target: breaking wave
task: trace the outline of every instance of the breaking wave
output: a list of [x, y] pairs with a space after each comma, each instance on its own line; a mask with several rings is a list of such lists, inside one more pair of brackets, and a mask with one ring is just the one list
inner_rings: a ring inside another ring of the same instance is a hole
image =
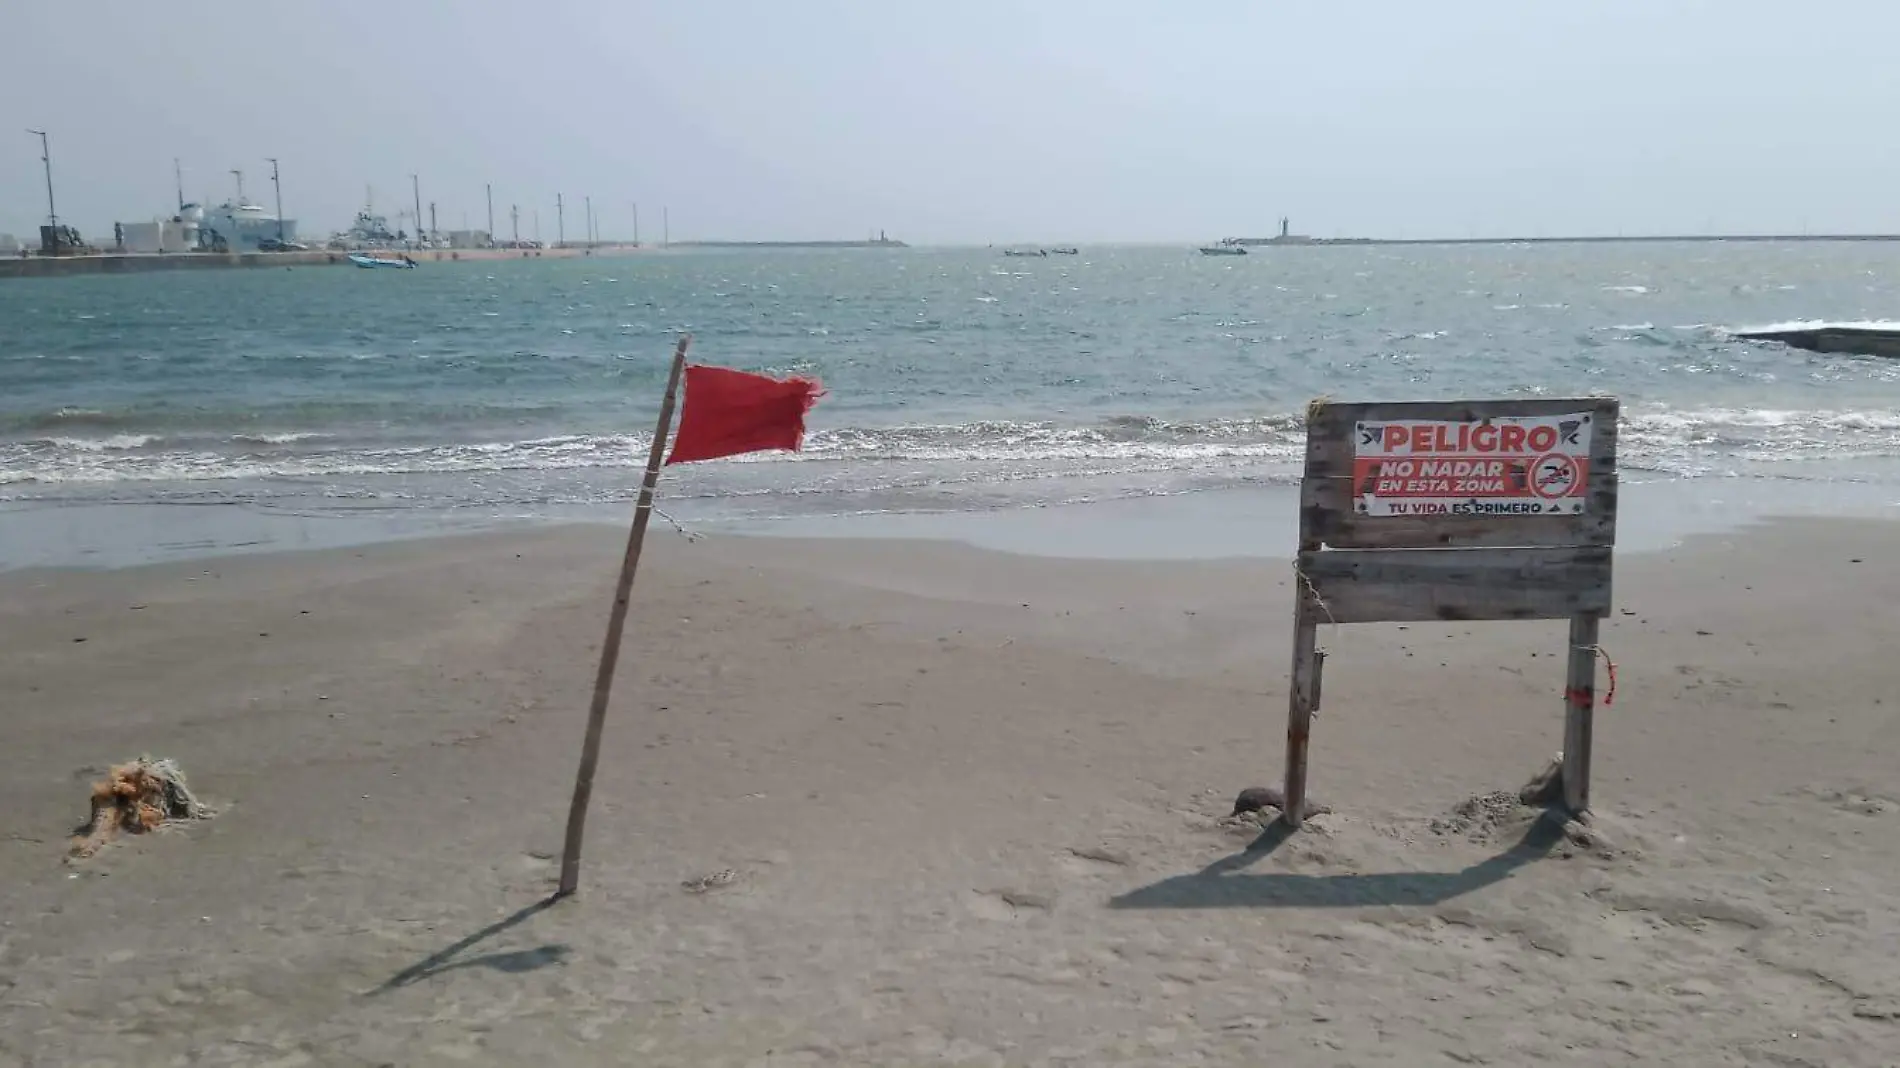
[[[649, 439], [638, 434], [576, 434], [441, 443], [359, 440], [308, 432], [248, 433], [195, 439], [152, 435], [48, 436], [0, 444], [0, 486], [256, 479], [328, 479], [360, 476], [465, 475], [631, 469], [643, 464]], [[944, 478], [963, 468], [1049, 474], [1125, 470], [1190, 472], [1211, 467], [1276, 475], [1295, 472], [1304, 452], [1304, 419], [1298, 412], [1250, 418], [1177, 420], [1131, 415], [1106, 417], [1090, 422], [987, 420], [958, 423], [828, 428], [811, 432], [801, 453], [761, 453], [720, 462], [720, 468], [755, 468], [762, 465], [815, 465], [848, 482], [853, 472], [922, 464]], [[1686, 476], [1731, 472], [1736, 465], [1851, 457], [1900, 457], [1900, 410], [1626, 407], [1619, 437], [1624, 468]]]

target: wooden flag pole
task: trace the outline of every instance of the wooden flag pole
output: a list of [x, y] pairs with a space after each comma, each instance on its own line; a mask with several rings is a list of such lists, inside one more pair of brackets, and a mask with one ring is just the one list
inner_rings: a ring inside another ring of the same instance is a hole
[[576, 893], [585, 820], [598, 761], [607, 709], [630, 601], [631, 592], [652, 510], [691, 336], [683, 336], [677, 344], [637, 504], [604, 640], [566, 831], [557, 898]]

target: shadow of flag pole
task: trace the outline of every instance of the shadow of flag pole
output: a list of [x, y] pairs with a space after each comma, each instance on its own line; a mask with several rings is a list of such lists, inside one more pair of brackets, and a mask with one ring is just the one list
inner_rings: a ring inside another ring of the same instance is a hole
[[557, 898], [571, 896], [577, 889], [584, 826], [601, 747], [604, 723], [628, 610], [632, 588], [650, 518], [691, 338], [689, 334], [679, 339], [674, 355], [630, 532], [605, 635], [565, 835]]

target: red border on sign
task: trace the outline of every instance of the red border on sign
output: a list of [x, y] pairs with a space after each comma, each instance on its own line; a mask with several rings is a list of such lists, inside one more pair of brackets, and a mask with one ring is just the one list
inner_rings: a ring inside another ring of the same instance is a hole
[[[1580, 495], [1582, 491], [1583, 475], [1582, 468], [1575, 457], [1564, 453], [1549, 453], [1532, 462], [1530, 469], [1531, 474], [1530, 485], [1531, 492], [1539, 498], [1546, 500], [1558, 500], [1569, 496]], [[1553, 460], [1560, 461], [1569, 467], [1571, 474], [1570, 480], [1564, 484], [1560, 492], [1552, 493], [1546, 492], [1543, 483], [1538, 480], [1537, 473], [1545, 463]]]

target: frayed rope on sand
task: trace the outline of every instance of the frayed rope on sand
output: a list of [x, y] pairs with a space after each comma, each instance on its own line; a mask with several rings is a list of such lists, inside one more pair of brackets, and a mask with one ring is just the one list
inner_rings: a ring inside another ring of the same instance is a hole
[[71, 856], [88, 858], [121, 833], [143, 833], [156, 830], [168, 823], [209, 818], [215, 811], [192, 796], [183, 773], [173, 761], [142, 756], [136, 760], [112, 767], [106, 778], [93, 784], [89, 820], [72, 838]]

